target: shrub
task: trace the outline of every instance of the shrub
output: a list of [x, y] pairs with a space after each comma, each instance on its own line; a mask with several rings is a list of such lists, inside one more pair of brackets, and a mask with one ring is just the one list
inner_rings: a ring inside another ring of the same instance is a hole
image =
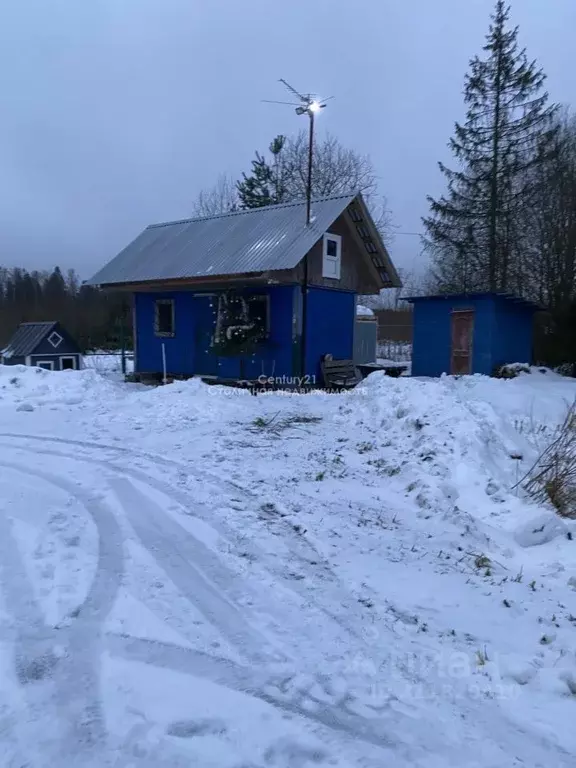
[[526, 364], [514, 363], [516, 364], [507, 364], [495, 367], [492, 374], [494, 378], [509, 379], [516, 378], [521, 373], [530, 373], [530, 367]]
[[570, 518], [576, 518], [576, 401], [569, 408], [562, 424], [558, 430], [554, 439], [542, 453], [523, 480], [524, 488], [530, 497], [538, 502], [550, 502], [555, 508], [559, 515]]

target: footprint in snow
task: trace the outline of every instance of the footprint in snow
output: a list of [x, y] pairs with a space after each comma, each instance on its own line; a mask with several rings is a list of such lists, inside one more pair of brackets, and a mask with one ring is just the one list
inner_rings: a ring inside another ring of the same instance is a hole
[[227, 727], [223, 721], [215, 719], [207, 719], [205, 720], [189, 720], [175, 721], [168, 726], [166, 730], [167, 734], [179, 738], [192, 738], [200, 736], [213, 735], [221, 735], [227, 731]]

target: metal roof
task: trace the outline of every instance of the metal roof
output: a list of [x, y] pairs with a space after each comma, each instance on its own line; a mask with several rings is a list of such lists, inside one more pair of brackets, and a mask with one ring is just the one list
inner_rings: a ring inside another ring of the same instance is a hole
[[498, 298], [536, 311], [540, 311], [544, 308], [536, 302], [520, 297], [508, 292], [496, 291], [489, 292], [473, 291], [472, 292], [454, 293], [438, 294], [406, 297], [402, 300], [412, 303], [434, 300], [450, 300], [454, 301], [467, 300], [474, 300], [490, 298]]
[[31, 355], [41, 342], [51, 331], [58, 324], [54, 321], [50, 322], [36, 322], [22, 323], [15, 332], [7, 346], [0, 352], [6, 357], [18, 357]]
[[[354, 192], [312, 201], [310, 226], [306, 226], [306, 203], [301, 201], [246, 210], [205, 218], [184, 220], [149, 226], [130, 244], [87, 282], [92, 285], [107, 285], [176, 279], [209, 277], [262, 272], [294, 268], [353, 200], [362, 197]], [[391, 276], [397, 275], [382, 244], [383, 256], [390, 265]]]

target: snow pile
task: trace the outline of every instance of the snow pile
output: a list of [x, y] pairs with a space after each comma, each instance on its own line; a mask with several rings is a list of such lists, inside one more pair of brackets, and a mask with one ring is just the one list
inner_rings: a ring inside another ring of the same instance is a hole
[[369, 308], [362, 305], [357, 305], [356, 310], [356, 317], [368, 317], [372, 318], [375, 317], [374, 312]]
[[16, 407], [20, 410], [33, 410], [38, 407], [57, 409], [66, 409], [71, 406], [88, 405], [96, 412], [107, 409], [111, 401], [125, 398], [127, 391], [126, 386], [119, 382], [110, 381], [93, 370], [55, 372], [36, 367], [0, 365], [0, 407], [7, 406]]

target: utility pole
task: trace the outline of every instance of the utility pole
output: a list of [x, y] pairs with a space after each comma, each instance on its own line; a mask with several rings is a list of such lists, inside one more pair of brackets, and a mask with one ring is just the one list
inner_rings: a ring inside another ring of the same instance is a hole
[[[309, 121], [308, 159], [306, 193], [306, 226], [311, 227], [311, 209], [314, 139], [315, 114], [325, 107], [328, 99], [322, 100], [317, 99], [313, 94], [302, 94], [295, 90], [291, 85], [281, 78], [280, 81], [294, 97], [298, 99], [299, 103], [264, 100], [270, 103], [288, 104], [295, 107], [296, 115], [308, 115]], [[300, 353], [300, 375], [304, 377], [306, 373], [306, 338], [309, 271], [308, 266], [308, 255], [306, 254], [303, 261], [303, 276], [301, 284], [302, 304], [302, 327]]]

